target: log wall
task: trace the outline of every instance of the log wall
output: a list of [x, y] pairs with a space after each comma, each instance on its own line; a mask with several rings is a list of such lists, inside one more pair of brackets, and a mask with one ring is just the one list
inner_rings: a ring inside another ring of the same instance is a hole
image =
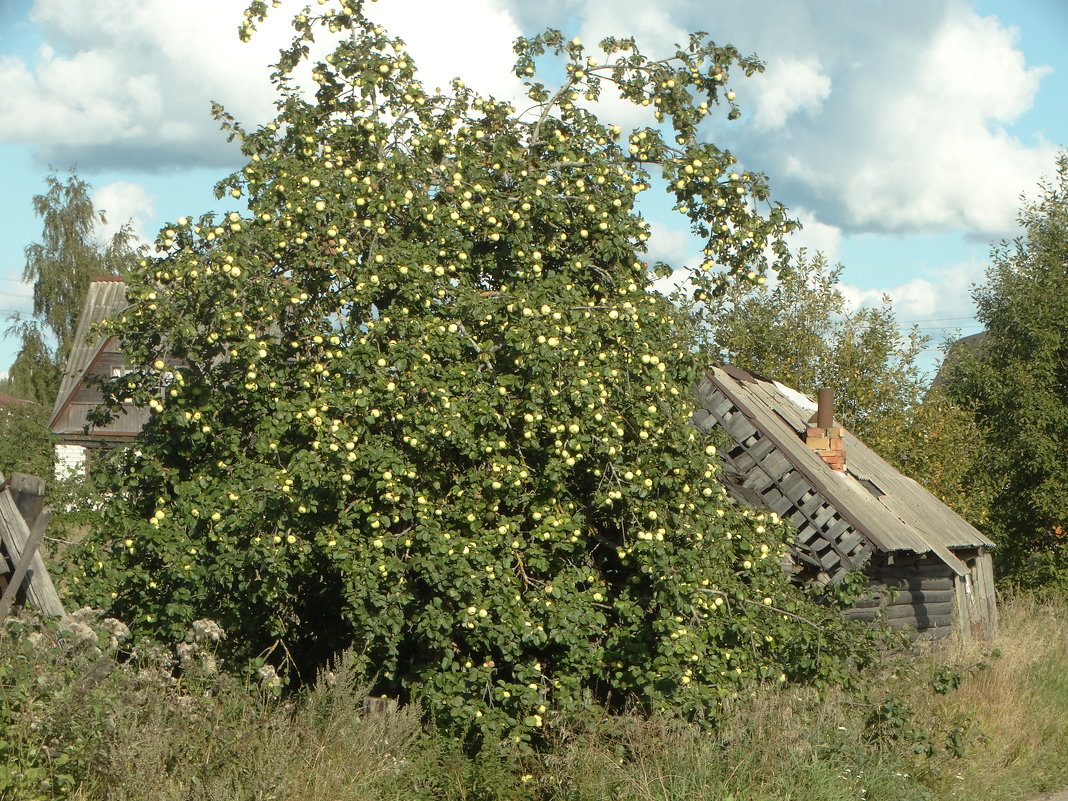
[[872, 558], [868, 572], [871, 591], [868, 597], [857, 603], [855, 608], [845, 613], [848, 618], [868, 621], [883, 620], [892, 628], [898, 630], [906, 629], [915, 630], [921, 639], [939, 639], [953, 634], [957, 618], [956, 609], [957, 577], [947, 565], [935, 556], [899, 552], [891, 554], [877, 553]]

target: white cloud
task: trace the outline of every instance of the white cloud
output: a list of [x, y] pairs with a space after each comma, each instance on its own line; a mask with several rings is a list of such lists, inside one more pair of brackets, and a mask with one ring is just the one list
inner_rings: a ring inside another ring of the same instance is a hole
[[[730, 76], [744, 114], [742, 124], [709, 123], [708, 137], [727, 146], [750, 168], [769, 173], [777, 198], [812, 211], [822, 224], [851, 233], [962, 230], [990, 238], [1011, 229], [1019, 196], [1053, 167], [1054, 147], [1045, 141], [1024, 141], [1007, 130], [1032, 104], [1046, 69], [1025, 63], [1015, 30], [977, 12], [969, 0], [901, 0], [893, 4], [845, 4], [823, 0], [787, 4], [771, 0], [677, 0], [657, 5], [644, 0], [545, 0], [537, 5], [513, 0], [465, 0], [461, 10], [437, 0], [392, 0], [367, 6], [368, 13], [407, 40], [430, 88], [458, 75], [478, 90], [518, 100], [520, 83], [510, 74], [512, 41], [523, 30], [554, 23], [582, 36], [591, 47], [606, 34], [635, 34], [644, 50], [662, 55], [694, 29], [707, 29], [718, 44], [734, 43], [742, 53], [757, 52], [768, 64], [766, 73], [747, 80], [736, 71]], [[34, 17], [44, 44], [32, 61], [0, 56], [0, 141], [30, 144], [40, 159], [61, 166], [78, 160], [86, 170], [101, 166], [153, 168], [231, 164], [237, 157], [208, 114], [209, 99], [217, 99], [244, 123], [257, 124], [273, 112], [268, 66], [287, 39], [290, 11], [304, 2], [291, 0], [272, 12], [251, 44], [241, 45], [234, 34], [244, 3], [195, 0], [35, 0]], [[640, 113], [607, 98], [599, 108], [606, 117], [627, 125]]]
[[[0, 143], [30, 144], [40, 161], [64, 165], [77, 162], [85, 169], [122, 166], [146, 169], [231, 164], [239, 158], [210, 114], [211, 101], [218, 101], [247, 128], [272, 118], [276, 93], [269, 81], [270, 65], [291, 39], [290, 18], [303, 2], [290, 0], [270, 14], [250, 43], [242, 44], [235, 33], [245, 4], [195, 0], [36, 0], [32, 16], [45, 43], [30, 62], [11, 56], [0, 57]], [[428, 0], [393, 0], [368, 9], [370, 15], [406, 40], [431, 89], [458, 75], [478, 90], [513, 99], [520, 94], [518, 81], [510, 73], [513, 39], [521, 33], [517, 23], [493, 0], [469, 0], [462, 15], [452, 7]]]
[[823, 73], [818, 59], [811, 57], [802, 59], [787, 57], [769, 64], [766, 71], [753, 79], [749, 89], [754, 95], [755, 110], [753, 124], [763, 129], [782, 129], [790, 118], [800, 112], [812, 114], [818, 111], [831, 92], [832, 82], [830, 77]]
[[[867, 30], [857, 30], [858, 21], [871, 9], [827, 17], [822, 27], [788, 31], [772, 19], [761, 35], [766, 44], [761, 53], [770, 63], [767, 75], [756, 82], [755, 112], [742, 145], [754, 153], [780, 190], [814, 211], [825, 221], [849, 232], [899, 232], [961, 230], [987, 237], [1000, 236], [1012, 229], [1020, 193], [1031, 188], [1053, 165], [1055, 148], [1046, 142], [1025, 143], [1004, 128], [1031, 107], [1046, 69], [1027, 65], [1016, 43], [1017, 33], [992, 17], [982, 17], [964, 0], [929, 1], [924, 8], [905, 0], [921, 19], [902, 9], [897, 18], [873, 19]], [[812, 52], [794, 55], [797, 40], [807, 42]], [[770, 84], [782, 91], [768, 96], [761, 87]]]
[[514, 40], [523, 33], [512, 14], [495, 0], [464, 0], [460, 14], [456, 5], [434, 0], [390, 0], [366, 6], [366, 13], [393, 34], [401, 37], [414, 58], [421, 78], [429, 89], [446, 88], [452, 78], [459, 77], [479, 92], [515, 102], [524, 95], [520, 81], [511, 73], [516, 58], [512, 48]]
[[1019, 197], [1052, 169], [1056, 149], [1043, 139], [1024, 140], [1007, 129], [1031, 108], [1047, 68], [1028, 64], [1018, 44], [1018, 32], [992, 16], [981, 16], [969, 0], [901, 0], [892, 4], [844, 4], [822, 0], [785, 4], [775, 0], [719, 0], [713, 9], [698, 0], [677, 0], [669, 4], [651, 4], [644, 0], [588, 0], [574, 13], [586, 39], [609, 33], [634, 32], [643, 46], [659, 53], [694, 29], [709, 30], [717, 44], [733, 43], [743, 53], [756, 52], [767, 64], [766, 73], [746, 79], [735, 70], [730, 79], [744, 116], [741, 126], [710, 121], [706, 134], [717, 143], [728, 145], [747, 167], [769, 173], [777, 198], [813, 211], [821, 221], [849, 233], [963, 230], [986, 238], [999, 237], [1012, 229]]
[[949, 329], [967, 326], [976, 312], [970, 296], [971, 286], [983, 280], [986, 264], [979, 262], [962, 262], [945, 268], [929, 270], [926, 277], [915, 278], [901, 284], [871, 289], [864, 289], [843, 282], [841, 289], [851, 308], [879, 305], [884, 295], [890, 297], [898, 320], [904, 324], [915, 322], [925, 329]]
[[684, 228], [673, 228], [656, 221], [649, 221], [650, 234], [647, 259], [650, 264], [660, 260], [675, 269], [671, 276], [653, 280], [653, 288], [663, 294], [669, 294], [677, 289], [681, 289], [688, 293], [694, 289], [689, 281], [692, 270], [697, 268], [701, 261], [701, 243]]
[[791, 215], [803, 225], [801, 229], [790, 234], [787, 240], [792, 250], [800, 248], [805, 248], [812, 253], [818, 252], [823, 254], [829, 263], [833, 264], [838, 260], [843, 236], [841, 229], [835, 226], [820, 221], [815, 214], [803, 208], [791, 209]]
[[146, 229], [147, 222], [155, 219], [155, 196], [149, 195], [143, 186], [125, 181], [116, 181], [100, 187], [94, 193], [92, 199], [94, 208], [105, 213], [107, 225], [97, 232], [102, 240], [107, 241], [124, 225], [128, 223], [140, 243], [147, 243], [154, 238], [156, 232]]
[[[31, 64], [9, 56], [0, 62], [0, 80], [7, 89], [0, 101], [0, 141], [29, 144], [41, 159], [61, 164], [79, 161], [84, 167], [132, 165], [149, 169], [174, 165], [226, 163], [235, 157], [210, 114], [210, 101], [219, 100], [239, 119], [255, 124], [269, 118], [273, 94], [268, 81], [268, 65], [276, 56], [279, 37], [242, 46], [234, 33], [240, 18], [240, 4], [226, 4], [208, 0], [141, 0], [37, 0], [32, 16], [45, 43]], [[281, 33], [282, 19], [267, 24], [267, 36]]]
[[700, 243], [683, 228], [675, 228], [656, 221], [649, 221], [650, 235], [648, 242], [648, 258], [649, 262], [662, 261], [677, 268], [698, 258], [700, 250]]

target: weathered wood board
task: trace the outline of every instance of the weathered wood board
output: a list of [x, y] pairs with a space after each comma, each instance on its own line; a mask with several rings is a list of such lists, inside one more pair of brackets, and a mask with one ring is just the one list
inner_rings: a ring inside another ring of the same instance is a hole
[[[0, 492], [0, 542], [10, 559], [11, 580], [25, 557], [25, 590], [27, 601], [35, 608], [49, 615], [63, 616], [65, 612], [42, 558], [31, 538], [31, 529], [22, 513], [11, 489], [12, 485], [26, 487], [29, 483], [21, 480], [8, 483], [0, 473], [0, 486], [5, 487]], [[23, 507], [30, 508], [35, 502], [23, 502]], [[33, 523], [42, 515], [39, 507]], [[16, 585], [11, 589], [16, 593], [20, 587]]]

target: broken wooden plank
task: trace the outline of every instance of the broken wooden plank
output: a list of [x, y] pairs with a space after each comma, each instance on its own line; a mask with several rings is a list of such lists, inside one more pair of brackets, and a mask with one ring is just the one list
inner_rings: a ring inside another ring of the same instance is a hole
[[37, 517], [44, 508], [44, 498], [46, 490], [45, 481], [39, 477], [24, 473], [14, 472], [7, 477], [7, 486], [14, 495], [16, 506], [28, 525], [32, 527]]
[[[13, 564], [17, 567], [24, 553], [30, 553], [30, 560], [27, 570], [29, 575], [26, 590], [26, 597], [29, 603], [39, 610], [50, 615], [63, 616], [65, 612], [40, 554], [35, 548], [31, 554], [27, 548], [31, 532], [17, 506], [11, 491], [0, 491], [0, 538]], [[4, 483], [4, 477], [0, 473], [0, 484]]]
[[51, 516], [51, 510], [44, 509], [36, 517], [33, 528], [30, 532], [21, 555], [13, 572], [8, 580], [8, 585], [0, 598], [0, 622], [6, 620], [27, 575], [34, 557], [39, 557], [37, 551]]

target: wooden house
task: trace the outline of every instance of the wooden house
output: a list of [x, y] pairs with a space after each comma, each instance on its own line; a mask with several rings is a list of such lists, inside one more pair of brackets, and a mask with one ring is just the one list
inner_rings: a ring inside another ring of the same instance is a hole
[[799, 579], [829, 583], [841, 581], [849, 571], [864, 570], [872, 593], [846, 615], [871, 621], [880, 616], [896, 629], [913, 629], [921, 639], [937, 639], [955, 632], [967, 638], [992, 636], [997, 621], [990, 550], [994, 544], [914, 481], [897, 471], [833, 419], [833, 410], [785, 386], [728, 366], [711, 370], [698, 387], [698, 409], [693, 422], [704, 431], [720, 426], [731, 439], [725, 454], [724, 481], [734, 499], [757, 508], [767, 507], [798, 530], [792, 549], [792, 567]]
[[118, 377], [127, 371], [118, 339], [97, 333], [95, 327], [106, 318], [125, 309], [127, 305], [124, 280], [120, 277], [92, 278], [49, 422], [49, 428], [58, 437], [56, 466], [57, 478], [84, 471], [87, 452], [92, 449], [112, 446], [130, 441], [143, 427], [149, 416], [149, 409], [127, 408], [107, 427], [97, 428], [88, 425], [87, 414], [99, 405], [102, 399], [101, 390], [89, 379]]

